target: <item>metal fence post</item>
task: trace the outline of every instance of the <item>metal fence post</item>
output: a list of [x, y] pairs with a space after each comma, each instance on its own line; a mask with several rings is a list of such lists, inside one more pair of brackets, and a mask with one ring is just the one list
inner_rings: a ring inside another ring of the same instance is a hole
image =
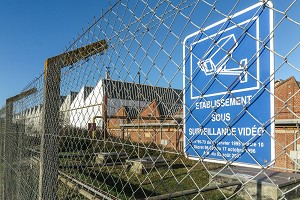
[[4, 197], [4, 193], [3, 195], [4, 189], [4, 134], [5, 118], [1, 117], [1, 109], [0, 111], [0, 155], [1, 159], [0, 166], [0, 198], [3, 199]]
[[58, 144], [57, 139], [59, 128], [59, 119], [60, 77], [60, 68], [48, 58], [45, 62], [44, 81], [43, 108], [42, 112], [43, 118], [41, 144], [41, 152], [39, 186], [39, 199], [48, 200], [46, 199], [52, 200], [57, 198], [57, 191], [58, 187], [57, 183], [58, 175]]
[[44, 87], [43, 100], [42, 119], [43, 121], [42, 126], [41, 149], [40, 167], [39, 186], [39, 199], [46, 200], [50, 200], [57, 199], [58, 181], [58, 165], [59, 143], [58, 139], [59, 127], [59, 119], [60, 97], [60, 85], [61, 69], [66, 66], [70, 65], [83, 59], [87, 58], [92, 55], [103, 52], [103, 50], [107, 48], [106, 40], [102, 40], [91, 44], [59, 55], [46, 60], [44, 66]]
[[8, 166], [14, 162], [12, 161], [16, 161], [17, 149], [14, 145], [15, 145], [17, 134], [15, 130], [15, 125], [13, 122], [13, 112], [14, 106], [13, 108], [14, 102], [15, 102], [36, 92], [36, 88], [32, 88], [17, 95], [7, 99], [6, 101], [5, 118], [5, 132], [3, 137], [4, 139], [3, 144], [4, 148], [3, 146], [4, 153], [3, 151], [4, 163], [4, 172], [3, 195], [4, 199], [14, 199], [14, 195], [16, 195], [16, 191], [15, 189], [16, 185], [15, 183], [11, 184], [14, 180], [13, 171], [11, 166]]
[[11, 169], [8, 165], [9, 160], [10, 162], [11, 156], [11, 150], [8, 143], [9, 143], [10, 138], [9, 137], [11, 133], [12, 121], [13, 104], [8, 98], [6, 101], [6, 112], [5, 127], [4, 146], [4, 157], [5, 161], [4, 168], [4, 195], [4, 199], [8, 199], [11, 197], [11, 193], [10, 193], [12, 188], [11, 188], [13, 184], [9, 184], [10, 181], [12, 181], [12, 176]]

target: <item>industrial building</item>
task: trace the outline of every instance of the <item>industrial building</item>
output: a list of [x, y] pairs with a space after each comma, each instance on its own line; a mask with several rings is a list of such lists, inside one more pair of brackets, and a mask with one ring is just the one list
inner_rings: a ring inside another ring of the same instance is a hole
[[70, 127], [83, 129], [87, 129], [88, 125], [95, 119], [95, 125], [97, 129], [105, 128], [110, 137], [116, 137], [124, 139], [129, 139], [136, 142], [149, 143], [153, 143], [166, 146], [170, 148], [183, 151], [182, 122], [182, 91], [177, 89], [160, 87], [140, 84], [113, 80], [109, 79], [101, 79], [95, 87], [83, 87], [78, 93], [72, 92], [67, 96], [61, 106], [60, 111], [61, 120], [64, 127]]
[[[184, 135], [182, 126], [183, 110], [182, 91], [177, 89], [152, 86], [107, 79], [101, 79], [95, 87], [84, 87], [78, 92], [70, 92], [66, 97], [62, 97], [61, 101], [60, 111], [61, 123], [63, 127], [69, 127], [87, 130], [88, 124], [93, 122], [94, 117], [96, 120], [96, 128], [101, 129], [105, 128], [109, 136], [146, 144], [150, 143], [165, 146], [171, 150], [182, 152], [184, 151], [183, 146]], [[299, 170], [300, 152], [299, 130], [300, 116], [300, 84], [293, 76], [285, 80], [277, 80], [275, 84], [275, 162], [274, 169], [289, 171]], [[23, 111], [20, 115], [15, 116], [20, 119], [25, 119], [26, 129], [31, 131], [37, 133], [41, 123], [41, 105]]]

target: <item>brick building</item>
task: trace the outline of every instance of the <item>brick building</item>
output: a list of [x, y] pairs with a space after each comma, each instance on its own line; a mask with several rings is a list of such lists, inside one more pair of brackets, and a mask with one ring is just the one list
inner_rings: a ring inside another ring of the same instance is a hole
[[[95, 87], [91, 88], [84, 87], [80, 92], [71, 92], [67, 97], [62, 99], [61, 112], [62, 125], [86, 129], [88, 123], [92, 122], [93, 116], [102, 116], [107, 118], [106, 127], [109, 135], [123, 139], [146, 144], [151, 143], [164, 146], [172, 150], [179, 151], [183, 151], [184, 136], [182, 124], [182, 117], [183, 119], [182, 91], [171, 88], [166, 88], [112, 80], [106, 79], [102, 79]], [[300, 122], [300, 84], [293, 76], [285, 80], [279, 80], [275, 82], [275, 113], [275, 168], [281, 170], [300, 170], [300, 136], [299, 132]], [[40, 109], [34, 108], [24, 111], [28, 121], [27, 126], [38, 127], [40, 123]], [[103, 125], [103, 119], [98, 119], [97, 127], [101, 129]]]
[[[140, 119], [137, 118], [139, 112], [137, 106], [123, 106], [119, 108], [112, 118], [108, 119], [108, 129], [111, 134], [122, 139], [145, 143], [153, 143], [166, 146], [177, 151], [183, 151], [183, 143], [182, 114], [182, 107], [181, 103], [173, 105], [154, 100], [140, 108]], [[299, 118], [300, 114], [300, 84], [293, 76], [285, 80], [279, 80], [275, 82], [275, 128], [275, 169], [293, 171], [300, 168], [298, 165], [300, 159], [298, 159], [298, 150], [300, 156], [300, 149], [299, 130], [300, 122]]]
[[280, 80], [276, 81], [275, 86], [275, 141], [275, 156], [275, 168], [278, 168], [282, 170], [288, 169], [289, 170], [300, 170], [300, 160], [298, 154], [300, 151], [299, 131], [300, 115], [300, 84], [293, 76], [285, 80]]
[[[122, 106], [126, 107], [141, 108], [145, 107], [154, 100], [160, 101], [160, 106], [165, 105], [182, 105], [182, 91], [177, 89], [154, 86], [114, 80], [108, 79], [102, 79], [93, 87], [82, 87], [79, 92], [70, 92], [64, 100], [60, 108], [62, 124], [65, 126], [75, 127], [85, 129], [95, 116], [100, 116], [105, 117], [114, 115]], [[97, 127], [102, 128], [103, 119], [97, 117]]]
[[154, 100], [144, 107], [140, 108], [140, 115], [137, 107], [122, 106], [115, 114], [114, 116], [110, 116], [108, 120], [108, 130], [111, 135], [115, 137], [118, 137], [124, 140], [128, 140], [141, 143], [148, 144], [153, 143], [151, 144], [161, 145], [173, 151], [183, 151], [183, 141], [182, 116], [182, 104], [167, 104], [160, 101]]

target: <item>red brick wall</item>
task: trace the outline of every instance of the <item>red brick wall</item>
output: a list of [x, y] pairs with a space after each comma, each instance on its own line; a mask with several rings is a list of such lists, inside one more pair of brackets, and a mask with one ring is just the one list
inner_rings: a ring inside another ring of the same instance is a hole
[[277, 128], [275, 132], [275, 138], [276, 142], [275, 143], [275, 156], [276, 154], [275, 167], [277, 168], [282, 170], [280, 171], [286, 171], [293, 170], [294, 168], [294, 162], [289, 155], [290, 155], [290, 152], [294, 150], [294, 145], [295, 138], [293, 137], [297, 136], [296, 131], [294, 128]]
[[276, 119], [294, 119], [299, 118], [296, 116], [299, 116], [300, 112], [300, 95], [298, 83], [296, 81], [294, 77], [290, 77], [290, 78], [278, 84], [279, 85], [275, 87], [275, 115]]
[[[126, 123], [126, 119], [114, 118], [109, 118], [111, 119], [107, 119], [107, 125], [106, 125], [108, 132], [109, 135], [114, 137], [123, 138], [125, 139], [124, 130], [123, 131], [120, 127], [120, 124], [124, 124]], [[118, 117], [126, 117], [126, 112], [123, 106], [116, 112], [115, 116]]]
[[[275, 87], [275, 120], [292, 119], [297, 119], [300, 114], [300, 93], [298, 83], [294, 77], [291, 77], [279, 83]], [[294, 169], [294, 162], [289, 156], [291, 151], [295, 150], [295, 146], [294, 144], [295, 138], [297, 131], [297, 127], [276, 127], [275, 134], [275, 156], [276, 158], [275, 163], [275, 167], [285, 171], [289, 171]], [[299, 144], [299, 140], [297, 143]]]
[[[107, 126], [109, 134], [114, 137], [118, 137], [124, 139], [129, 139], [134, 142], [147, 143], [155, 143], [161, 146], [161, 141], [165, 140], [167, 143], [166, 147], [171, 150], [178, 151], [182, 151], [182, 145], [179, 143], [183, 141], [182, 129], [175, 128], [171, 126], [160, 126], [160, 124], [165, 123], [174, 123], [167, 120], [161, 121], [160, 117], [161, 117], [156, 101], [154, 101], [142, 110], [141, 115], [141, 119], [133, 119], [128, 121], [125, 119], [116, 118], [112, 118], [108, 119]], [[126, 117], [126, 110], [122, 107], [113, 115], [116, 117]], [[130, 127], [120, 127], [121, 122], [123, 124], [130, 124]], [[140, 123], [140, 131], [138, 129]]]
[[143, 143], [156, 143], [157, 145], [161, 145], [161, 140], [163, 140], [167, 141], [167, 143], [166, 147], [170, 150], [178, 151], [182, 151], [180, 144], [183, 140], [182, 133], [182, 129], [163, 127], [164, 128], [156, 127], [152, 127], [148, 126], [150, 127], [141, 127], [139, 133], [137, 128], [128, 128], [127, 131], [130, 132], [130, 137], [131, 141]]

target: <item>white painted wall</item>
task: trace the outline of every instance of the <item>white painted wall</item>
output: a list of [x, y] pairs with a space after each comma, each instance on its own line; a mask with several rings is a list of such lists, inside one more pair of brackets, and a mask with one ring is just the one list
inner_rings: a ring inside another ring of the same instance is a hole
[[72, 125], [70, 123], [70, 108], [72, 101], [72, 95], [70, 92], [70, 95], [69, 93], [60, 107], [60, 117], [62, 126], [68, 126]]
[[[90, 124], [94, 116], [102, 116], [102, 111], [104, 91], [104, 84], [101, 79], [85, 100], [84, 99], [84, 88], [81, 89], [78, 94], [74, 100], [70, 105], [70, 116], [66, 115], [64, 117], [66, 122], [69, 116], [69, 121], [71, 126], [81, 128], [87, 128], [89, 122]], [[120, 99], [112, 98], [107, 98], [107, 116], [114, 115], [119, 108], [123, 106], [134, 106], [138, 107], [138, 101]], [[102, 127], [102, 119], [98, 118], [96, 121], [97, 127]], [[141, 101], [139, 106], [143, 107], [147, 105], [147, 102]], [[65, 101], [68, 101], [68, 97], [67, 97]], [[63, 104], [62, 107], [67, 105]]]
[[42, 109], [40, 105], [39, 106], [26, 110], [24, 113], [25, 116], [21, 116], [21, 118], [25, 117], [25, 129], [26, 133], [30, 133], [30, 134], [35, 132], [38, 133], [41, 131], [42, 121]]
[[[99, 81], [95, 87], [86, 98], [85, 100], [84, 97], [84, 87], [80, 90], [73, 102], [71, 103], [70, 108], [70, 125], [74, 127], [82, 128], [86, 128], [88, 127], [88, 123], [91, 123], [94, 116], [102, 116], [102, 108], [103, 94], [102, 81]], [[97, 120], [99, 126], [102, 124], [101, 121]]]
[[[92, 123], [92, 120], [94, 116], [102, 116], [103, 96], [103, 82], [104, 81], [100, 80], [88, 96], [84, 102], [84, 105], [87, 107], [81, 111], [84, 119], [83, 120], [85, 124], [83, 128], [88, 126], [88, 123]], [[98, 127], [102, 127], [102, 122], [104, 121], [100, 119], [96, 119], [97, 128]]]

